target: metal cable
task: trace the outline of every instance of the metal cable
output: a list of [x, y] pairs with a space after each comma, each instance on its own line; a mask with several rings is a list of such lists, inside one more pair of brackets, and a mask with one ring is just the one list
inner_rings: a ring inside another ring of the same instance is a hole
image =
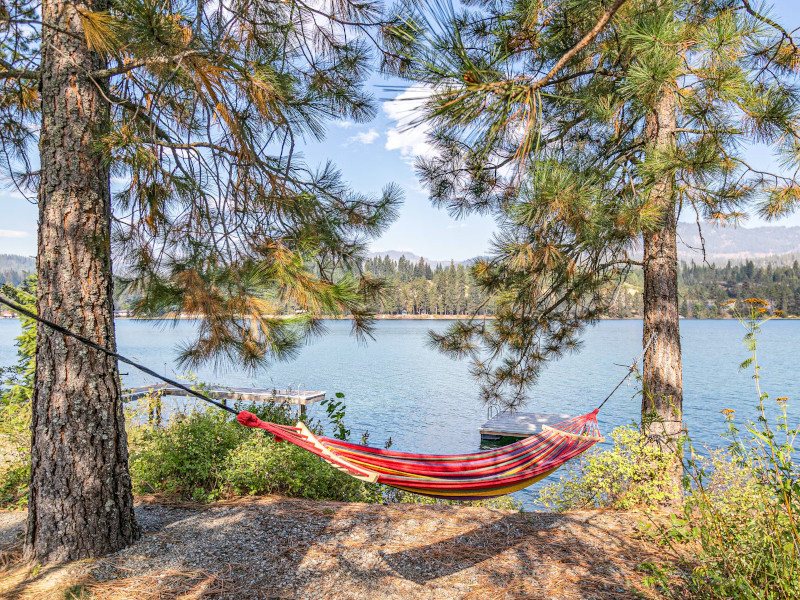
[[628, 378], [632, 372], [636, 371], [636, 366], [640, 360], [642, 360], [653, 341], [659, 336], [657, 331], [653, 333], [639, 358], [635, 360], [624, 377], [598, 407], [598, 411], [607, 402]]
[[0, 295], [0, 303], [25, 316], [45, 325], [58, 332], [75, 339], [94, 349], [104, 353], [136, 368], [145, 373], [163, 381], [168, 384], [183, 390], [196, 397], [234, 415], [238, 415], [238, 411], [211, 398], [200, 392], [160, 374], [121, 355], [105, 348], [83, 336], [75, 333], [59, 325], [41, 317], [12, 301]]

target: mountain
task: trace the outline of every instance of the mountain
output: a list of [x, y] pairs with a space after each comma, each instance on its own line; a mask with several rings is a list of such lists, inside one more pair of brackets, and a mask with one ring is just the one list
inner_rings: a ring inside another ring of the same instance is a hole
[[[769, 226], [746, 228], [725, 228], [702, 225], [702, 242], [696, 223], [678, 223], [678, 254], [681, 261], [701, 263], [704, 257], [700, 247], [705, 246], [706, 259], [709, 263], [724, 264], [729, 260], [734, 263], [750, 259], [756, 262], [769, 262], [779, 264], [791, 263], [796, 259], [800, 260], [800, 226]], [[370, 252], [369, 258], [389, 256], [395, 262], [402, 256], [415, 264], [421, 258], [434, 267], [438, 265], [449, 266], [451, 260], [432, 260], [409, 251], [391, 251]], [[474, 257], [466, 260], [455, 261], [456, 265], [470, 265], [480, 257]]]
[[7, 282], [17, 285], [22, 282], [26, 274], [35, 272], [35, 259], [30, 257], [6, 254], [0, 254], [0, 284]]
[[[722, 265], [730, 260], [735, 263], [750, 259], [760, 263], [790, 264], [796, 259], [800, 260], [800, 226], [769, 226], [746, 228], [723, 228], [704, 225], [702, 230], [707, 262]], [[679, 259], [683, 261], [701, 263], [703, 259], [701, 238], [696, 224], [690, 223], [678, 223], [678, 247]], [[7, 280], [18, 284], [26, 274], [35, 271], [35, 259], [30, 257], [6, 254], [0, 254], [0, 284]], [[440, 265], [445, 267], [450, 265], [451, 259], [435, 260], [420, 256], [410, 251], [387, 250], [371, 252], [367, 255], [369, 258], [389, 256], [391, 260], [396, 261], [402, 256], [412, 263], [416, 263], [422, 258], [433, 267]], [[473, 257], [465, 260], [454, 261], [456, 265], [469, 265], [481, 257]]]
[[[748, 259], [771, 259], [770, 262], [786, 262], [794, 259], [795, 255], [800, 255], [800, 227], [772, 226], [745, 228], [723, 228], [704, 225], [702, 229], [707, 261], [711, 263], [739, 262]], [[680, 260], [700, 262], [704, 259], [700, 249], [702, 244], [696, 224], [680, 223], [678, 227], [679, 241], [678, 248]]]

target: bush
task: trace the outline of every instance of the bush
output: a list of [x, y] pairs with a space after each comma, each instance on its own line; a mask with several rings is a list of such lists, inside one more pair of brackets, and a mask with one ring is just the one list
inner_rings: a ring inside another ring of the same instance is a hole
[[280, 493], [285, 495], [320, 500], [334, 500], [355, 502], [368, 500], [369, 494], [364, 483], [333, 468], [317, 456], [288, 443], [276, 443], [264, 432], [255, 432], [250, 438], [230, 452], [220, 466], [220, 487], [224, 492], [235, 495]]
[[[744, 422], [743, 432], [736, 423], [733, 410], [726, 410], [728, 448], [709, 451], [707, 456], [698, 456], [689, 439], [689, 452], [684, 462], [685, 501], [682, 514], [671, 514], [668, 525], [654, 528], [663, 543], [682, 544], [681, 552], [695, 566], [688, 582], [693, 597], [711, 600], [787, 600], [800, 598], [800, 468], [793, 460], [800, 428], [789, 425], [786, 398], [777, 398], [778, 416], [771, 420], [767, 409], [768, 397], [761, 389], [755, 334], [769, 318], [766, 302], [756, 299], [744, 300], [743, 314], [736, 313], [746, 328], [745, 342], [750, 354], [740, 367], [753, 369], [757, 395], [756, 419]], [[625, 508], [636, 505], [658, 507], [669, 488], [666, 473], [671, 457], [645, 444], [635, 428], [627, 427], [612, 431], [614, 448], [588, 454], [556, 484], [546, 487], [539, 497], [544, 504], [557, 510], [594, 506]]]
[[557, 482], [546, 486], [540, 492], [538, 501], [549, 509], [559, 512], [589, 507], [611, 507], [619, 509], [626, 509], [638, 506], [655, 506], [667, 502], [672, 492], [670, 470], [673, 458], [671, 454], [662, 451], [654, 445], [646, 443], [646, 438], [639, 429], [631, 425], [615, 428], [610, 435], [614, 446], [609, 450], [595, 449], [571, 464]]
[[[199, 501], [211, 501], [234, 494], [257, 494], [280, 493], [318, 499], [362, 500], [360, 482], [330, 468], [320, 459], [290, 444], [277, 443], [265, 432], [242, 427], [227, 413], [209, 407], [174, 416], [163, 429], [153, 429], [147, 426], [130, 427], [131, 471], [135, 493], [167, 493]], [[294, 416], [288, 407], [267, 404], [245, 407], [262, 419], [281, 424], [294, 424]], [[311, 427], [320, 431], [312, 422]]]
[[665, 533], [674, 539], [700, 543], [694, 558], [695, 567], [691, 582], [697, 597], [715, 600], [734, 597], [738, 599], [800, 599], [800, 551], [797, 515], [800, 508], [796, 470], [780, 474], [780, 469], [767, 478], [760, 474], [762, 460], [772, 460], [768, 455], [750, 451], [743, 457], [739, 452], [749, 444], [740, 441], [741, 447], [713, 454], [711, 458], [702, 460], [694, 457], [687, 462], [692, 488], [684, 508], [684, 520], [673, 519], [671, 527]]
[[16, 510], [23, 509], [27, 506], [29, 481], [30, 477], [30, 466], [28, 462], [17, 462], [11, 465], [6, 466], [0, 469], [0, 509], [9, 510]]

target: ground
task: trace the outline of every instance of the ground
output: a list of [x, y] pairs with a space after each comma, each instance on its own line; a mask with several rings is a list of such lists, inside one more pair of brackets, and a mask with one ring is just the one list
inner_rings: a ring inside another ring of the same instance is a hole
[[648, 566], [669, 561], [666, 552], [637, 535], [637, 524], [643, 517], [633, 512], [581, 511], [559, 515], [449, 506], [345, 504], [270, 497], [201, 507], [171, 506], [150, 502], [137, 503], [137, 515], [144, 536], [130, 548], [105, 558], [52, 567], [31, 565], [21, 561], [19, 538], [24, 527], [25, 512], [0, 513], [0, 597], [8, 599], [141, 599], [145, 600], [212, 599], [374, 600], [415, 599], [435, 600], [502, 599], [606, 599], [661, 598]]

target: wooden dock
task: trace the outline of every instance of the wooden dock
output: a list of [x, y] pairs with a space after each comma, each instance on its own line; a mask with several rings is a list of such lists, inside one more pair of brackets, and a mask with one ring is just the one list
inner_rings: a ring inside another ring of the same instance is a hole
[[542, 425], [553, 425], [568, 419], [572, 415], [562, 414], [528, 413], [517, 412], [501, 412], [491, 418], [480, 427], [481, 441], [496, 441], [504, 437], [510, 437], [525, 438], [542, 431]]
[[[326, 391], [286, 390], [259, 388], [213, 388], [211, 389], [203, 389], [202, 393], [216, 400], [221, 400], [224, 404], [228, 401], [257, 402], [271, 402], [299, 406], [301, 417], [305, 415], [306, 406], [325, 399]], [[195, 397], [188, 392], [165, 383], [126, 389], [122, 396], [123, 402], [130, 402], [146, 398], [170, 396], [175, 397]]]

